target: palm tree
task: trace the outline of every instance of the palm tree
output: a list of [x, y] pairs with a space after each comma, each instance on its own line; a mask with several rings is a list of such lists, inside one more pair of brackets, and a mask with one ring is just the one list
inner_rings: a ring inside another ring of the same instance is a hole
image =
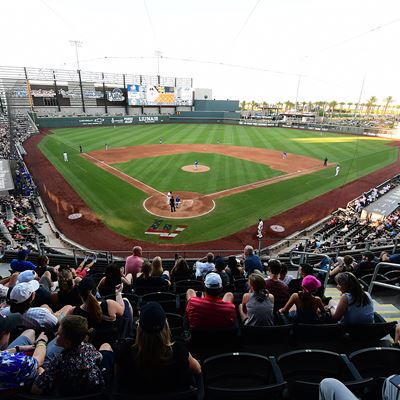
[[388, 97], [384, 99], [385, 104], [384, 106], [383, 113], [386, 114], [387, 112], [387, 110], [390, 104], [391, 103], [393, 102], [393, 98], [392, 96], [388, 96]]
[[241, 102], [240, 105], [240, 109], [242, 110], [246, 110], [246, 101], [245, 100]]
[[378, 99], [374, 96], [371, 96], [371, 97], [368, 101], [366, 105], [367, 106], [366, 113], [367, 114], [369, 114], [374, 107], [377, 100]]
[[253, 110], [258, 106], [257, 101], [256, 103], [253, 99], [253, 102], [252, 100], [250, 104], [251, 110]]
[[349, 102], [347, 103], [348, 107], [348, 111], [352, 110], [351, 109], [351, 106], [354, 104], [351, 102]]
[[291, 103], [293, 102], [287, 101], [283, 104], [285, 104], [285, 111], [289, 109], [290, 110], [293, 106], [295, 104]]
[[340, 104], [340, 111], [343, 112], [344, 107], [345, 103], [346, 102], [341, 101], [343, 102], [338, 103]]
[[331, 119], [333, 115], [333, 114], [338, 103], [336, 101], [332, 101], [329, 103], [329, 107], [331, 111]]

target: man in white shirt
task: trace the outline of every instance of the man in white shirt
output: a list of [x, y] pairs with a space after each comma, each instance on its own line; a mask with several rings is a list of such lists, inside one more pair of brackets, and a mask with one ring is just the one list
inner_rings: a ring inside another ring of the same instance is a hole
[[195, 263], [195, 276], [198, 277], [204, 277], [206, 274], [215, 270], [215, 264], [213, 263], [214, 257], [213, 253], [208, 253], [205, 257]]

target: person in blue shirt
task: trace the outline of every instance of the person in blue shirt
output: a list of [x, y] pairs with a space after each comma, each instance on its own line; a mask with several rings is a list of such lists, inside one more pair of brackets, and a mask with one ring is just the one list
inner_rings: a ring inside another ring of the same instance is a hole
[[258, 256], [254, 254], [254, 250], [252, 246], [248, 245], [246, 245], [244, 249], [244, 267], [246, 276], [248, 276], [257, 270], [258, 270], [263, 273], [263, 267], [260, 259]]
[[29, 250], [20, 250], [17, 255], [17, 259], [13, 259], [10, 263], [10, 268], [15, 272], [22, 272], [26, 270], [36, 270], [36, 265], [29, 261], [27, 261], [27, 258], [29, 254]]

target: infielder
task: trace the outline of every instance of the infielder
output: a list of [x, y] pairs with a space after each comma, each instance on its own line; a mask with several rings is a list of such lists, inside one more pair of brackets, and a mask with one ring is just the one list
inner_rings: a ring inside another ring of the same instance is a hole
[[63, 155], [64, 162], [68, 162], [68, 156], [67, 152], [64, 152]]
[[338, 176], [340, 171], [340, 165], [337, 165], [336, 167], [336, 171], [335, 176]]

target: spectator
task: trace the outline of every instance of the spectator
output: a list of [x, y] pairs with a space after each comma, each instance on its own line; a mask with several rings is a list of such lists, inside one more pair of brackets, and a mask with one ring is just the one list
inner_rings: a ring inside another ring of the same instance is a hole
[[103, 296], [115, 295], [115, 290], [116, 286], [122, 285], [122, 293], [132, 286], [132, 275], [128, 273], [125, 277], [123, 273], [124, 271], [124, 267], [120, 267], [114, 263], [107, 265], [105, 272], [105, 277], [102, 278], [99, 283], [98, 286], [99, 293]]
[[228, 264], [226, 270], [233, 278], [234, 279], [240, 279], [244, 277], [244, 271], [240, 264], [236, 258], [235, 256], [229, 256], [228, 259]]
[[53, 305], [53, 309], [58, 310], [63, 307], [67, 305], [75, 306], [79, 306], [83, 303], [79, 295], [78, 287], [74, 278], [73, 270], [69, 268], [61, 268], [58, 272], [58, 291], [51, 293], [51, 304]]
[[131, 274], [134, 280], [136, 279], [138, 273], [140, 273], [142, 268], [143, 263], [142, 252], [142, 248], [139, 246], [134, 246], [132, 251], [133, 253], [131, 256], [127, 257], [125, 265], [125, 275], [130, 274]]
[[167, 289], [170, 284], [169, 280], [163, 278], [158, 276], [152, 276], [152, 264], [146, 260], [143, 264], [142, 268], [142, 272], [138, 274], [138, 276], [134, 282], [133, 285], [135, 291], [144, 291], [148, 290], [155, 291], [163, 291], [167, 290]]
[[218, 256], [215, 260], [215, 268], [216, 272], [220, 275], [222, 282], [223, 291], [230, 287], [231, 283], [231, 280], [229, 275], [225, 270], [225, 263], [223, 258]]
[[[313, 296], [321, 286], [321, 282], [315, 277], [311, 275], [305, 276], [302, 281], [302, 290], [297, 293], [293, 293], [284, 307], [279, 310], [280, 313], [289, 313], [289, 317], [297, 323], [308, 323], [313, 324], [319, 322], [319, 315], [325, 312], [324, 305], [319, 297]], [[293, 306], [295, 306], [295, 310], [291, 311]]]
[[[44, 361], [46, 353], [47, 336], [41, 333], [35, 342], [35, 334], [34, 330], [30, 329], [25, 331], [11, 343], [7, 350], [0, 352], [0, 392], [3, 398], [14, 398], [15, 390], [22, 388], [29, 387], [38, 375]], [[25, 354], [33, 353], [32, 356]]]
[[330, 303], [332, 310], [332, 321], [341, 321], [346, 324], [367, 324], [374, 323], [374, 306], [370, 295], [364, 291], [358, 279], [351, 272], [344, 272], [338, 274], [336, 278], [337, 287], [342, 294], [336, 307]]
[[0, 315], [0, 350], [6, 348], [9, 342], [10, 337], [10, 333], [16, 329], [16, 328], [22, 324], [22, 319], [20, 314], [11, 314], [7, 316]]
[[197, 297], [196, 292], [192, 289], [188, 289], [186, 297], [187, 297], [186, 315], [187, 317], [190, 329], [201, 328], [211, 328], [234, 327], [236, 323], [236, 313], [235, 306], [233, 303], [233, 294], [229, 292], [225, 293], [221, 300], [220, 296], [222, 293], [222, 282], [221, 278], [217, 273], [211, 272], [205, 278], [205, 297]]
[[117, 354], [115, 373], [117, 391], [124, 394], [131, 394], [134, 387], [134, 392], [141, 395], [160, 394], [165, 395], [172, 392], [184, 391], [190, 388], [192, 381], [192, 377], [200, 375], [201, 371], [200, 365], [187, 350], [185, 346], [178, 341], [172, 343], [170, 331], [164, 310], [158, 303], [150, 302], [141, 308], [137, 330], [135, 344], [125, 343]]
[[96, 263], [97, 259], [97, 256], [95, 255], [90, 259], [88, 255], [85, 255], [84, 259], [82, 261], [79, 265], [75, 270], [75, 274], [79, 277], [82, 278], [86, 277], [92, 266]]
[[388, 252], [384, 251], [381, 254], [381, 261], [384, 262], [399, 264], [400, 264], [400, 253], [396, 254], [391, 254], [391, 256]]
[[110, 345], [104, 344], [100, 347], [100, 351], [96, 350], [93, 345], [87, 343], [83, 343], [87, 337], [89, 332], [87, 319], [80, 316], [69, 315], [62, 320], [59, 327], [56, 338], [57, 345], [63, 348], [62, 352], [50, 361], [46, 366], [44, 371], [34, 381], [31, 391], [34, 394], [44, 394], [64, 396], [81, 395], [88, 394], [101, 391], [105, 385], [105, 381], [102, 372], [103, 367], [110, 374], [113, 362], [113, 353]]
[[10, 267], [13, 271], [17, 272], [21, 272], [27, 270], [34, 270], [36, 269], [36, 265], [35, 265], [31, 262], [27, 260], [29, 254], [29, 250], [20, 250], [17, 255], [17, 259], [13, 259], [10, 263]]
[[289, 298], [289, 294], [288, 287], [286, 284], [279, 280], [279, 277], [281, 269], [281, 264], [279, 260], [269, 260], [268, 265], [269, 278], [266, 281], [266, 288], [274, 297], [274, 310], [276, 311], [285, 305]]
[[319, 389], [319, 400], [357, 400], [358, 398], [341, 382], [334, 378], [326, 378], [321, 381]]
[[337, 261], [334, 265], [334, 267], [329, 273], [329, 277], [333, 277], [342, 272], [353, 272], [356, 264], [353, 257], [349, 255], [347, 255], [343, 257], [337, 257]]
[[152, 263], [151, 276], [154, 277], [159, 277], [169, 282], [169, 277], [170, 279], [169, 272], [168, 270], [164, 271], [162, 265], [162, 261], [161, 257], [157, 256], [153, 259]]
[[208, 253], [207, 255], [200, 260], [195, 262], [195, 276], [198, 278], [204, 278], [206, 274], [215, 270], [214, 257], [213, 253]]
[[[34, 298], [32, 302], [32, 307], [39, 307], [44, 304], [48, 305], [51, 304], [51, 292], [49, 288], [49, 281], [51, 283], [50, 272], [45, 272], [39, 282], [40, 287], [36, 290]], [[19, 274], [17, 279], [17, 283], [29, 282], [34, 280], [38, 280], [38, 276], [34, 270], [25, 270]], [[12, 290], [12, 288], [9, 289]]]
[[1, 312], [2, 315], [8, 315], [14, 313], [18, 313], [22, 315], [22, 324], [25, 329], [32, 329], [53, 331], [58, 322], [57, 318], [48, 307], [31, 307], [32, 302], [39, 287], [39, 281], [33, 280], [29, 282], [17, 283], [12, 289], [10, 295], [10, 307], [4, 308]]
[[184, 258], [180, 257], [178, 257], [173, 268], [172, 269], [170, 274], [171, 282], [177, 282], [183, 280], [193, 279], [194, 277], [193, 271], [189, 268], [189, 266]]
[[264, 278], [260, 274], [254, 273], [248, 277], [248, 284], [250, 288], [250, 293], [245, 293], [243, 296], [242, 302], [239, 306], [239, 313], [244, 324], [251, 326], [270, 326], [274, 325], [274, 317], [273, 313], [274, 305], [274, 298], [272, 294], [270, 294], [266, 288], [266, 283]]
[[294, 279], [293, 276], [288, 274], [288, 268], [286, 264], [281, 264], [281, 270], [280, 274], [279, 279], [287, 285], [289, 285], [290, 281]]
[[254, 272], [257, 271], [261, 272], [263, 271], [263, 267], [260, 258], [256, 255], [254, 254], [254, 250], [252, 246], [248, 245], [246, 245], [244, 249], [244, 265], [245, 275], [248, 276]]
[[[324, 255], [320, 262], [314, 265], [314, 268], [317, 268], [327, 272], [330, 270], [330, 266], [331, 260], [328, 255]], [[317, 276], [320, 281], [323, 282], [325, 278], [326, 274], [325, 272], [318, 272], [318, 274]]]
[[362, 253], [362, 258], [360, 262], [357, 266], [354, 274], [358, 277], [369, 273], [373, 273], [374, 270], [377, 264], [374, 253], [370, 251], [366, 251]]
[[291, 280], [288, 285], [289, 294], [292, 294], [300, 291], [303, 278], [308, 275], [313, 275], [313, 266], [307, 263], [302, 263], [299, 268], [299, 272], [300, 278], [296, 278]]

